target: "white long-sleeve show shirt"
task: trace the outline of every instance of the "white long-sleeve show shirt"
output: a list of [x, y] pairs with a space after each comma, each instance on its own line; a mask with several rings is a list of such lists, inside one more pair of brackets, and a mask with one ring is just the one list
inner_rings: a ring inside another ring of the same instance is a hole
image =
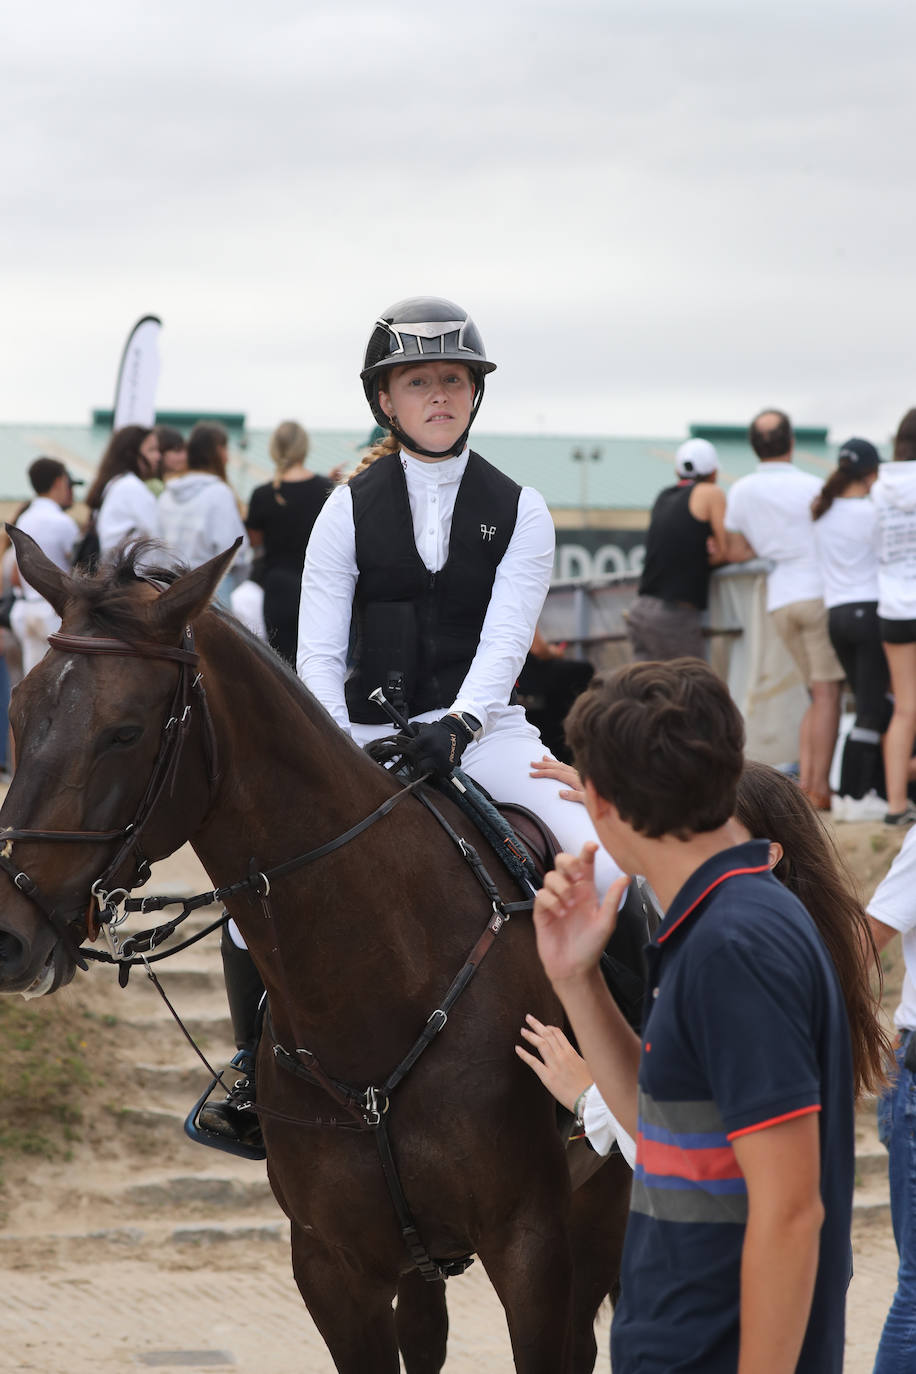
[[[497, 570], [478, 648], [455, 702], [443, 704], [443, 709], [468, 710], [486, 727], [491, 713], [506, 705], [531, 644], [549, 584], [554, 555], [555, 531], [543, 497], [533, 488], [522, 487], [513, 536]], [[312, 529], [303, 571], [297, 663], [298, 674], [342, 728], [349, 729], [344, 687], [352, 608], [358, 578], [352, 496], [345, 485], [331, 493]], [[437, 573], [447, 562], [452, 515], [469, 454], [466, 448], [460, 456], [429, 464], [401, 452], [417, 549], [428, 572]]]

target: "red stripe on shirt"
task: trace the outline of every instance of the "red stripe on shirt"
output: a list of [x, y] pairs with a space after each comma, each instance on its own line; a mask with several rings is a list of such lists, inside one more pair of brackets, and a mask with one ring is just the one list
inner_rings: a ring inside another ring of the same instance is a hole
[[660, 946], [714, 889], [725, 881], [735, 876], [763, 873], [769, 871], [769, 864], [764, 864], [756, 867], [747, 867], [729, 871], [721, 875], [708, 886], [682, 914], [674, 924], [662, 934], [657, 937], [657, 942]]
[[727, 1138], [731, 1140], [744, 1135], [766, 1129], [775, 1125], [812, 1113], [820, 1112], [821, 1108], [820, 1102], [776, 1117], [757, 1123], [727, 1134]]
[[658, 1176], [676, 1177], [697, 1181], [723, 1180], [743, 1177], [733, 1150], [730, 1146], [684, 1149], [674, 1145], [664, 1144], [639, 1136], [637, 1157], [647, 1173]]

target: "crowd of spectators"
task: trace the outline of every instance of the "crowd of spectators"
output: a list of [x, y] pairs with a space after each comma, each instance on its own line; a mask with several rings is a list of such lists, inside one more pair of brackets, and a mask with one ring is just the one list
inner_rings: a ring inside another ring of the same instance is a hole
[[[19, 508], [11, 522], [31, 537], [62, 571], [92, 571], [100, 559], [142, 540], [155, 541], [148, 556], [150, 567], [166, 564], [196, 567], [239, 540], [239, 551], [216, 596], [237, 611], [245, 623], [291, 661], [295, 659], [295, 639], [289, 644], [289, 623], [298, 613], [298, 583], [311, 526], [333, 482], [304, 469], [309, 438], [301, 425], [289, 420], [277, 427], [270, 444], [278, 474], [273, 483], [254, 490], [247, 512], [227, 477], [229, 435], [220, 423], [201, 421], [186, 436], [172, 426], [125, 426], [111, 436], [85, 498], [87, 518], [82, 529], [68, 512], [74, 503], [74, 489], [84, 484], [56, 458], [38, 457], [27, 470], [33, 496]], [[0, 779], [11, 769], [8, 713], [10, 687], [40, 661], [61, 621], [48, 602], [19, 575], [13, 548], [4, 535], [0, 583]], [[295, 607], [290, 607], [292, 580], [296, 583]]]
[[[890, 826], [909, 826], [916, 818], [916, 806], [910, 792], [916, 773], [916, 409], [905, 414], [894, 439], [892, 462], [882, 463], [877, 447], [867, 439], [854, 437], [839, 446], [835, 469], [824, 481], [796, 465], [793, 425], [786, 413], [771, 408], [755, 416], [747, 436], [758, 461], [757, 470], [735, 481], [725, 495], [718, 487], [718, 457], [712, 443], [691, 438], [675, 454], [677, 482], [661, 491], [651, 511], [643, 573], [626, 622], [632, 658], [664, 660], [684, 655], [706, 657], [702, 614], [707, 604], [710, 573], [717, 564], [765, 560], [767, 626], [785, 645], [807, 690], [810, 703], [800, 723], [797, 757], [799, 785], [814, 807], [842, 821], [883, 819]], [[830, 785], [844, 703], [848, 706], [836, 789]]]
[[[759, 466], [723, 492], [715, 447], [703, 438], [688, 439], [675, 454], [676, 481], [659, 493], [651, 511], [644, 569], [626, 621], [631, 654], [636, 661], [706, 654], [703, 621], [714, 567], [759, 557], [767, 562], [766, 609], [768, 621], [799, 669], [810, 703], [800, 725], [797, 759], [800, 786], [814, 806], [840, 820], [883, 819], [890, 825], [910, 825], [916, 817], [910, 790], [916, 774], [916, 408], [903, 417], [894, 440], [892, 463], [883, 463], [874, 444], [856, 437], [839, 446], [836, 467], [825, 482], [796, 465], [793, 427], [787, 414], [773, 408], [756, 415], [747, 434]], [[171, 426], [127, 426], [112, 435], [86, 496], [89, 524], [81, 531], [69, 513], [78, 482], [57, 459], [39, 457], [28, 470], [35, 497], [18, 513], [17, 522], [61, 568], [87, 568], [125, 542], [154, 539], [174, 561], [194, 568], [239, 539], [239, 553], [217, 596], [291, 664], [295, 663], [299, 592], [305, 549], [315, 520], [339, 473], [324, 477], [307, 468], [308, 434], [292, 419], [277, 426], [269, 441], [275, 476], [252, 492], [247, 511], [227, 481], [228, 433], [216, 422], [199, 422], [188, 438]], [[50, 606], [19, 578], [8, 552], [2, 586], [11, 600], [0, 646], [0, 679], [28, 671], [41, 657], [58, 620]], [[538, 690], [521, 684], [534, 704], [554, 695], [570, 706], [565, 678], [556, 691], [540, 679], [576, 666], [543, 640], [528, 659]], [[830, 788], [845, 686], [853, 716], [844, 736], [837, 789]], [[0, 718], [8, 687], [0, 680]], [[562, 750], [559, 717], [554, 734]]]

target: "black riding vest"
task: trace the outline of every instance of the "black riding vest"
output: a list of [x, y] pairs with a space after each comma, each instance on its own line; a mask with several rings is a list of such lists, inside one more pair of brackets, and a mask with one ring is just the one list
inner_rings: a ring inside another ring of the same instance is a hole
[[386, 454], [349, 483], [352, 497], [358, 577], [353, 610], [354, 645], [352, 671], [346, 683], [347, 707], [351, 720], [363, 724], [390, 723], [382, 711], [368, 700], [369, 693], [379, 686], [409, 716], [451, 705], [476, 653], [498, 566], [506, 551], [514, 531], [521, 488], [476, 453], [471, 452], [459, 487], [452, 518], [447, 561], [438, 573], [429, 573], [417, 550], [405, 477], [399, 453]]

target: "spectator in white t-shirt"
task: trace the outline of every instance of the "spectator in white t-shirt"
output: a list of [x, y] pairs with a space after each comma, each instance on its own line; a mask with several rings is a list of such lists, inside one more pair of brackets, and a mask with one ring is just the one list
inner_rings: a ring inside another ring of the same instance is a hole
[[890, 672], [893, 712], [883, 743], [888, 808], [885, 823], [904, 827], [916, 821], [916, 807], [908, 794], [914, 741], [916, 737], [916, 409], [912, 409], [902, 418], [894, 439], [893, 461], [883, 464], [871, 494], [876, 510], [875, 546], [878, 559], [878, 625]]
[[[28, 467], [29, 480], [36, 494], [34, 499], [16, 521], [17, 528], [31, 537], [54, 564], [64, 572], [70, 572], [72, 552], [80, 532], [75, 520], [66, 513], [73, 502], [73, 487], [81, 482], [71, 476], [62, 462], [50, 457], [39, 457]], [[22, 597], [13, 604], [10, 614], [10, 628], [19, 642], [22, 654], [23, 674], [27, 674], [43, 657], [47, 649], [48, 635], [60, 628], [60, 617], [38, 591], [19, 576]]]
[[835, 468], [812, 505], [815, 548], [823, 579], [830, 638], [855, 698], [855, 721], [844, 743], [838, 793], [833, 798], [834, 820], [881, 820], [887, 812], [881, 742], [891, 716], [888, 666], [881, 640], [878, 616], [878, 560], [875, 548], [876, 508], [869, 494], [878, 477], [880, 456], [874, 445], [862, 438], [850, 438], [840, 447]]
[[821, 488], [821, 481], [793, 466], [794, 436], [789, 417], [779, 410], [766, 410], [757, 415], [749, 427], [749, 441], [760, 462], [756, 471], [738, 480], [728, 492], [725, 519], [728, 561], [745, 561], [757, 556], [773, 564], [767, 578], [767, 609], [771, 622], [796, 663], [812, 701], [801, 722], [799, 748], [800, 785], [811, 802], [820, 810], [830, 810], [829, 772], [839, 725], [840, 688], [845, 675], [830, 643], [821, 575], [815, 553], [810, 506]]

